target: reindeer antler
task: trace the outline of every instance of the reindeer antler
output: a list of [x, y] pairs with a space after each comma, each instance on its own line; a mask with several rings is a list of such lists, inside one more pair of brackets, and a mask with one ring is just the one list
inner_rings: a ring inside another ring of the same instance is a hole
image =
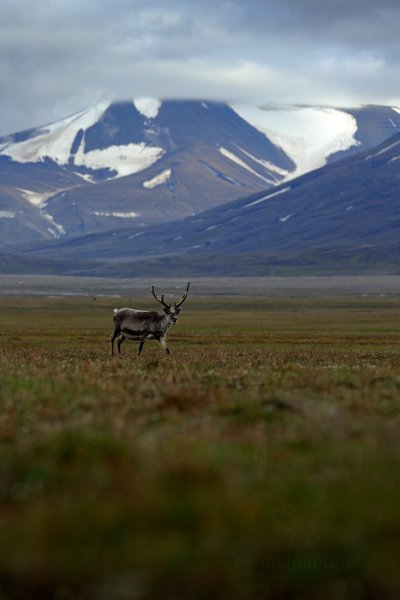
[[170, 304], [169, 306], [164, 300], [164, 295], [161, 295], [161, 297], [158, 297], [155, 291], [155, 287], [153, 284], [152, 289], [152, 293], [155, 299], [166, 308], [170, 308]]
[[178, 308], [186, 299], [188, 295], [190, 285], [190, 281], [189, 283], [188, 281], [186, 289], [183, 295], [179, 301], [175, 303], [175, 308]]

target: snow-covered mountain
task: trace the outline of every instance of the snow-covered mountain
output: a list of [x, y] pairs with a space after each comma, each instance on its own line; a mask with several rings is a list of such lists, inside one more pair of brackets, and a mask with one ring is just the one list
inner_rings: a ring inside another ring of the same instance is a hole
[[[43, 260], [51, 255], [70, 263], [67, 272], [111, 275], [117, 263], [119, 276], [179, 274], [184, 277], [196, 275], [263, 275], [282, 272], [365, 272], [398, 273], [400, 257], [400, 132], [376, 148], [346, 158], [282, 184], [275, 189], [267, 189], [174, 223], [167, 223], [139, 231], [131, 229], [100, 233], [76, 239], [63, 238], [52, 243], [25, 249], [25, 256], [32, 260]], [[95, 260], [97, 264], [87, 264]]]
[[262, 109], [204, 101], [142, 100], [102, 104], [52, 124], [0, 138], [0, 219], [1, 247], [42, 239], [75, 236], [130, 227], [140, 228], [191, 216], [241, 197], [278, 185], [344, 155], [375, 146], [400, 129], [400, 114], [397, 108], [370, 106], [344, 110], [324, 107], [266, 107]]
[[[130, 103], [104, 103], [55, 123], [38, 128], [0, 138], [0, 154], [20, 163], [42, 163], [47, 160], [53, 161], [60, 166], [67, 167], [91, 181], [127, 176], [144, 170], [158, 161], [170, 148], [164, 146], [171, 122], [162, 118], [166, 106], [177, 105], [183, 122], [188, 105], [206, 110], [219, 108], [218, 120], [222, 115], [221, 108], [231, 108], [242, 119], [261, 132], [288, 156], [295, 163], [295, 169], [273, 168], [273, 164], [265, 165], [286, 178], [291, 178], [320, 167], [336, 154], [351, 149], [359, 151], [361, 146], [373, 147], [400, 129], [400, 109], [395, 107], [367, 106], [349, 109], [340, 109], [328, 107], [293, 106], [255, 107], [240, 105], [228, 106], [214, 103], [174, 101], [162, 102], [156, 99], [138, 99]], [[239, 147], [236, 154], [219, 145], [219, 152], [245, 168], [250, 168]], [[256, 157], [246, 155], [250, 162]], [[174, 119], [179, 120], [180, 115], [174, 114]]]

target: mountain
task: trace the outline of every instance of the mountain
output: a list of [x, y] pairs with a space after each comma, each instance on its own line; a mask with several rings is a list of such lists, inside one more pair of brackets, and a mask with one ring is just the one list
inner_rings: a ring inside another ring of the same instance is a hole
[[45, 240], [83, 236], [109, 231], [131, 229], [140, 234], [145, 227], [183, 219], [278, 185], [333, 160], [363, 150], [383, 141], [400, 128], [400, 115], [397, 108], [368, 106], [351, 109], [337, 109], [325, 107], [265, 107], [261, 109], [205, 101], [135, 100], [100, 105], [52, 124], [0, 138], [0, 250], [13, 253], [19, 245]]
[[295, 164], [296, 168], [285, 180], [289, 180], [345, 157], [376, 146], [400, 131], [400, 108], [372, 105], [364, 105], [359, 107], [345, 108], [298, 106], [266, 106], [262, 108], [243, 106], [234, 106], [235, 110], [246, 120], [268, 136], [274, 144], [282, 148]]
[[314, 270], [360, 270], [400, 272], [400, 133], [396, 135], [374, 149], [348, 157], [278, 186], [273, 190], [267, 189], [183, 220], [138, 231], [134, 229], [104, 233], [74, 240], [58, 240], [50, 250], [48, 246], [26, 249], [27, 256], [44, 258], [50, 252], [66, 260], [86, 259], [102, 261], [101, 273], [132, 275], [148, 272], [159, 274], [220, 274], [225, 273], [241, 275], [267, 274], [283, 268]]
[[[9, 227], [12, 218], [21, 230], [26, 229], [25, 242], [35, 239], [83, 234], [129, 226], [133, 221], [137, 227], [164, 222], [192, 215], [255, 190], [278, 184], [295, 166], [282, 150], [274, 146], [265, 135], [249, 124], [227, 105], [207, 102], [145, 101], [102, 105], [48, 126], [0, 138], [0, 206]], [[32, 204], [43, 227], [40, 231], [31, 225]], [[4, 235], [1, 241], [11, 243], [16, 239], [14, 235], [9, 239]], [[20, 207], [25, 204], [28, 214]]]

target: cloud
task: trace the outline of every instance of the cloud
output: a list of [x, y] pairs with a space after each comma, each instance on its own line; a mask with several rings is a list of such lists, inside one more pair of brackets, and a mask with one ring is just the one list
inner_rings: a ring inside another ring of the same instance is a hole
[[168, 0], [112, 0], [43, 0], [33, 3], [29, 0], [2, 0], [0, 7], [0, 73], [2, 104], [0, 115], [0, 133], [11, 132], [57, 119], [103, 100], [141, 96], [204, 98], [261, 104], [282, 102], [311, 104], [400, 103], [397, 85], [400, 50], [399, 36], [400, 10], [397, 1], [347, 0], [243, 0]]

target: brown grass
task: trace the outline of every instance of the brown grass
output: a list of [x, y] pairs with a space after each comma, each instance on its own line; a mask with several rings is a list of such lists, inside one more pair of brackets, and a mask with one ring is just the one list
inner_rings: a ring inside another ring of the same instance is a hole
[[209, 299], [188, 301], [180, 321], [168, 338], [173, 358], [163, 357], [157, 344], [147, 343], [138, 361], [135, 344], [125, 343], [121, 358], [108, 356], [112, 309], [116, 301], [69, 298], [0, 299], [0, 532], [0, 598], [221, 598], [277, 597], [310, 598], [355, 598], [396, 597], [400, 584], [397, 562], [399, 530], [400, 314], [397, 301], [388, 299], [273, 300], [259, 299]]

